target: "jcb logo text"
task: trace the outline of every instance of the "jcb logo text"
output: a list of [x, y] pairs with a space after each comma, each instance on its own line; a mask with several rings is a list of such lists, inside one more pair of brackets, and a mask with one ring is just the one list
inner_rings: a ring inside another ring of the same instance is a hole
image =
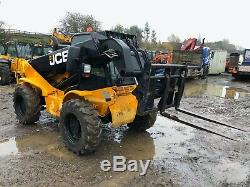
[[52, 66], [54, 65], [63, 63], [67, 61], [68, 51], [68, 50], [60, 52], [59, 52], [49, 57], [50, 61], [50, 65]]

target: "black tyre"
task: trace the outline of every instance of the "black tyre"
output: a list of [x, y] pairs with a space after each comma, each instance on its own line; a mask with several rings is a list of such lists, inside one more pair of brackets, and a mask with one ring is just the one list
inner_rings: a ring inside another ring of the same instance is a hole
[[157, 112], [152, 112], [144, 116], [136, 116], [134, 121], [131, 123], [127, 124], [128, 126], [131, 130], [134, 130], [138, 132], [143, 132], [145, 131], [154, 125], [155, 122], [157, 117]]
[[101, 129], [100, 124], [101, 126], [101, 121], [98, 116], [97, 111], [93, 108], [91, 104], [83, 100], [78, 99], [74, 99], [65, 102], [62, 107], [60, 117], [60, 121], [62, 136], [65, 143], [68, 148], [75, 153], [79, 155], [87, 154], [95, 151], [100, 141]]
[[17, 118], [21, 124], [26, 125], [34, 124], [34, 122], [38, 121], [41, 114], [40, 112], [41, 108], [40, 101], [40, 96], [39, 92], [35, 89], [28, 85], [20, 85], [15, 89], [14, 96], [14, 100], [13, 98], [14, 103], [14, 107]]
[[5, 63], [0, 63], [0, 85], [6, 85], [10, 84], [11, 80], [11, 75], [9, 65]]

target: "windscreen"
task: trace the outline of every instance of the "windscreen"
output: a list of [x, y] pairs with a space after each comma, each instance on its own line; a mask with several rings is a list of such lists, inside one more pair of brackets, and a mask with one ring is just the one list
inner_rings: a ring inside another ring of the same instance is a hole
[[77, 35], [72, 38], [72, 40], [71, 45], [75, 45], [75, 44], [84, 42], [92, 39], [91, 35], [89, 34], [83, 34], [81, 35]]

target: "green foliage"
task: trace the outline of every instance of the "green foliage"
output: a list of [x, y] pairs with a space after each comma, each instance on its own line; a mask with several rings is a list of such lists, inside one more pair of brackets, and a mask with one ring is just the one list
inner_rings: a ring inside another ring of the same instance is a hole
[[0, 42], [3, 42], [6, 38], [6, 34], [4, 30], [5, 24], [3, 21], [0, 21]]
[[168, 36], [167, 40], [169, 41], [167, 42], [179, 43], [180, 42], [180, 38], [174, 34], [170, 34], [172, 35]]
[[65, 17], [60, 21], [61, 23], [61, 30], [66, 33], [74, 33], [85, 32], [88, 27], [92, 27], [94, 31], [100, 31], [101, 29], [101, 23], [95, 19], [92, 15], [84, 15], [80, 13], [72, 12], [67, 12]]
[[137, 25], [133, 25], [128, 28], [126, 28], [123, 26], [119, 24], [111, 28], [112, 31], [119, 32], [123, 33], [132, 34], [136, 36], [139, 43], [142, 48], [145, 48], [153, 50], [156, 49], [158, 44], [157, 43], [156, 31], [154, 29], [150, 34], [150, 28], [148, 22], [146, 22], [144, 30], [142, 29]]
[[125, 28], [121, 25], [119, 24], [114, 27], [110, 29], [115, 32], [124, 33], [125, 32]]
[[137, 37], [139, 44], [141, 44], [143, 36], [142, 33], [142, 29], [137, 26], [138, 25], [135, 25], [131, 26], [127, 29], [125, 29], [125, 33], [135, 35]]
[[156, 45], [157, 43], [156, 31], [154, 30], [152, 30], [151, 35], [151, 41], [153, 45]]
[[227, 39], [223, 39], [222, 41], [218, 41], [214, 42], [206, 43], [206, 46], [210, 47], [212, 49], [216, 49], [227, 50], [230, 54], [231, 52], [235, 52], [239, 49], [236, 49], [241, 47], [238, 47], [230, 43], [231, 42]]
[[145, 42], [148, 42], [149, 41], [150, 33], [150, 27], [148, 22], [145, 23], [144, 34], [145, 38]]
[[136, 25], [133, 25], [128, 28], [126, 28], [119, 24], [117, 24], [117, 25], [110, 29], [113, 31], [123, 33], [135, 35], [137, 38], [139, 43], [141, 43], [143, 38], [142, 32], [144, 31]]

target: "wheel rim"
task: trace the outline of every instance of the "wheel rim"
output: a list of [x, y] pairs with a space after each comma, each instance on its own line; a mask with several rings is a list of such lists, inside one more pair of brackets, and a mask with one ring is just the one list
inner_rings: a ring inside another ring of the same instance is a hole
[[16, 100], [15, 105], [16, 111], [18, 116], [23, 116], [24, 115], [26, 111], [26, 107], [25, 102], [23, 97], [19, 95], [19, 96], [16, 97]]
[[68, 138], [71, 143], [75, 143], [79, 141], [81, 137], [81, 128], [80, 123], [76, 116], [73, 114], [68, 114], [65, 119], [66, 119], [65, 121], [65, 125], [67, 136]]

